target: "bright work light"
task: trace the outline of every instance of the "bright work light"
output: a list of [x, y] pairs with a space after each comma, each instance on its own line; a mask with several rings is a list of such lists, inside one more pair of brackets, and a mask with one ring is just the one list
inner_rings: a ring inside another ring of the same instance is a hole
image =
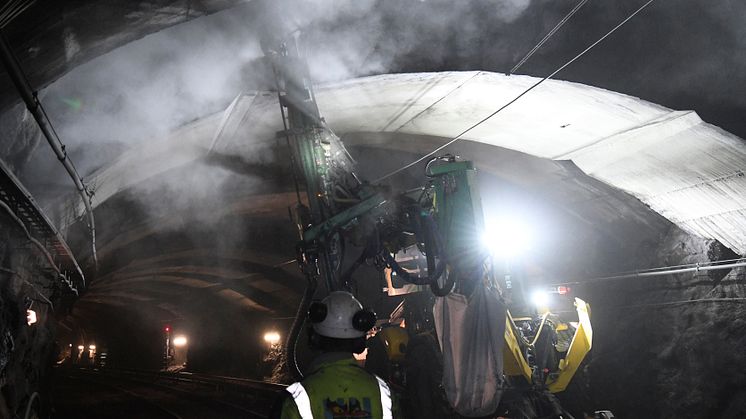
[[26, 321], [27, 319], [27, 325], [29, 325], [29, 326], [37, 322], [37, 315], [35, 311], [30, 309], [28, 309], [26, 315], [27, 313]]
[[504, 216], [498, 218], [485, 220], [485, 231], [482, 237], [482, 243], [491, 253], [495, 257], [503, 259], [510, 259], [520, 255], [529, 249], [532, 241], [532, 233], [530, 227], [523, 220], [513, 217]]
[[549, 296], [547, 292], [540, 290], [535, 290], [531, 295], [531, 302], [538, 308], [543, 308], [547, 306], [549, 302]]
[[280, 341], [280, 335], [278, 332], [272, 331], [271, 332], [267, 332], [264, 336], [264, 340], [271, 345], [277, 345]]
[[175, 336], [173, 340], [173, 344], [175, 347], [179, 347], [184, 346], [187, 344], [187, 338], [184, 336]]

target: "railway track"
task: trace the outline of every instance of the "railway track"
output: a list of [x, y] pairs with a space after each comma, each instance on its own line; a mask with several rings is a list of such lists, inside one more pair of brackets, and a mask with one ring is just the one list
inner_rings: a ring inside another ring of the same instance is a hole
[[203, 418], [266, 418], [273, 401], [284, 386], [248, 379], [201, 374], [179, 373], [168, 373], [127, 370], [59, 369], [56, 375], [56, 391], [54, 395], [54, 418], [132, 418], [165, 418], [180, 419]]

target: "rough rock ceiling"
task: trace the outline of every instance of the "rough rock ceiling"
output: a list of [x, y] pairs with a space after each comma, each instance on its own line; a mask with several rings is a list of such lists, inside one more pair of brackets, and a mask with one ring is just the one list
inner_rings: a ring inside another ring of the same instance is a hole
[[[207, 0], [103, 1], [78, 0], [66, 1], [42, 0], [27, 0], [15, 1], [4, 1], [0, 10], [3, 16], [19, 10], [24, 11], [8, 23], [4, 21], [0, 27], [12, 46], [32, 85], [40, 89], [75, 67], [111, 50], [156, 31], [234, 6], [241, 0]], [[3, 68], [0, 72], [0, 110], [4, 110], [18, 98]]]

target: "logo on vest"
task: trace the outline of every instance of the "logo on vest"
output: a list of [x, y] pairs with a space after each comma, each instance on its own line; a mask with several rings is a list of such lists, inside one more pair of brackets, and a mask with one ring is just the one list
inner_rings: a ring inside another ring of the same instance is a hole
[[358, 398], [349, 398], [346, 403], [344, 399], [337, 399], [335, 402], [327, 398], [324, 403], [325, 411], [324, 419], [372, 419], [371, 399], [367, 398], [362, 398], [362, 406]]

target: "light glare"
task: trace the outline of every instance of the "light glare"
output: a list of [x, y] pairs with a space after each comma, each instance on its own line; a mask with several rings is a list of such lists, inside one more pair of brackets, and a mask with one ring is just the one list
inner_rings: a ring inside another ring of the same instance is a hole
[[485, 231], [482, 237], [482, 243], [495, 257], [507, 259], [513, 258], [522, 254], [528, 250], [532, 242], [532, 237], [531, 230], [528, 224], [517, 218], [506, 216], [494, 219], [489, 219], [485, 221]]
[[187, 343], [187, 338], [184, 336], [175, 336], [173, 340], [173, 345], [176, 347], [181, 347], [186, 345]]
[[271, 331], [273, 332], [266, 332], [264, 336], [264, 340], [271, 345], [275, 345], [279, 343], [280, 341], [280, 334], [277, 332]]
[[549, 295], [545, 291], [537, 290], [532, 293], [531, 298], [532, 303], [538, 308], [548, 307], [547, 306], [549, 302]]
[[28, 309], [27, 312], [27, 325], [29, 325], [29, 326], [37, 322], [37, 315], [35, 311], [30, 309]]

